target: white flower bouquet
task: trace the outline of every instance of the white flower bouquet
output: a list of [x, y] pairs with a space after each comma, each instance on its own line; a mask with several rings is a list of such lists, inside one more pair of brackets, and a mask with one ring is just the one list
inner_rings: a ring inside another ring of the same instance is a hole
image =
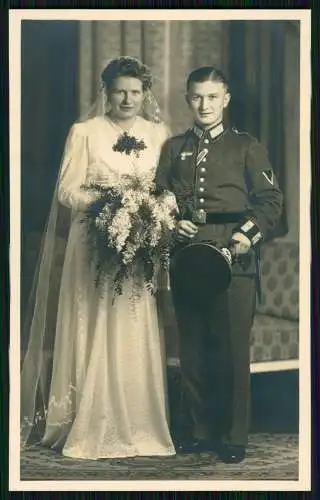
[[94, 190], [97, 194], [97, 200], [91, 204], [82, 221], [87, 223], [89, 247], [93, 253], [97, 272], [96, 285], [103, 285], [106, 281], [112, 285], [114, 295], [122, 294], [123, 281], [129, 278], [135, 282], [136, 294], [144, 283], [153, 294], [157, 277], [160, 270], [167, 271], [169, 266], [171, 248], [173, 243], [172, 232], [175, 222], [172, 198], [166, 191], [157, 188], [150, 176], [127, 175], [122, 177], [118, 185], [112, 187], [92, 184], [84, 189]]

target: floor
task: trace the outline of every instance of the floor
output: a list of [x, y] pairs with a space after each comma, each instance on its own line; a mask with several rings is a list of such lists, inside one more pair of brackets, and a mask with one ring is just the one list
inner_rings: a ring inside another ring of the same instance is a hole
[[154, 457], [91, 461], [85, 460], [71, 460], [52, 451], [38, 447], [32, 448], [22, 454], [21, 459], [21, 480], [31, 480], [35, 481], [48, 480], [119, 480], [123, 481], [132, 480], [298, 480], [298, 436], [294, 434], [261, 434], [251, 434], [245, 461], [237, 465], [226, 465], [218, 461], [213, 454], [203, 454], [177, 455], [173, 457], [162, 458]]
[[[151, 457], [116, 460], [89, 461], [85, 460], [71, 460], [52, 451], [40, 447], [30, 448], [21, 455], [21, 481], [63, 480], [187, 480], [298, 480], [298, 464], [299, 460], [298, 439], [298, 372], [292, 371], [286, 373], [259, 374], [252, 377], [252, 419], [251, 432], [245, 461], [237, 465], [226, 465], [218, 461], [214, 454], [179, 455], [165, 458]], [[179, 398], [178, 374], [173, 370], [169, 375], [169, 393], [174, 417], [175, 403]]]

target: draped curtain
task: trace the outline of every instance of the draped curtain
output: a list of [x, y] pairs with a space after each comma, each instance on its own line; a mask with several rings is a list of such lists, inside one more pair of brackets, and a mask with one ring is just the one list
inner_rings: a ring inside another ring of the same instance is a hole
[[285, 206], [282, 218], [272, 237], [281, 236], [298, 243], [299, 235], [299, 136], [300, 132], [299, 115], [299, 22], [265, 21], [231, 21], [228, 27], [228, 70], [233, 97], [230, 104], [230, 113], [232, 121], [240, 128], [249, 132], [260, 139], [267, 149], [274, 169], [284, 194]]
[[78, 23], [73, 21], [29, 21], [22, 21], [21, 46], [21, 303], [22, 325], [37, 261], [41, 238], [48, 215], [59, 168], [64, 143], [68, 129], [77, 116], [79, 107], [78, 84]]
[[165, 119], [171, 127], [173, 133], [184, 130], [190, 119], [184, 98], [186, 75], [194, 68], [201, 65], [213, 64], [219, 67], [223, 65], [223, 55], [225, 30], [223, 23], [216, 21], [120, 21], [93, 22], [85, 21], [80, 23], [80, 37], [79, 51], [80, 73], [80, 112], [84, 112], [95, 98], [99, 88], [101, 71], [112, 58], [122, 55], [137, 57], [151, 68], [155, 81], [153, 90], [158, 101]]

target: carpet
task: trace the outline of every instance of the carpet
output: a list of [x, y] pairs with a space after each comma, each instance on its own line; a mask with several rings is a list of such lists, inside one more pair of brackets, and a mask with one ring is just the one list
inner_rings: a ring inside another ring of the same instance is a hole
[[134, 480], [294, 480], [298, 480], [298, 434], [250, 434], [246, 458], [241, 464], [233, 465], [227, 465], [220, 462], [214, 454], [205, 453], [199, 454], [178, 455], [171, 457], [138, 457], [127, 459], [116, 459], [92, 461], [88, 460], [76, 460], [64, 457], [53, 451], [38, 446], [25, 450], [21, 455], [20, 465], [21, 475], [21, 481], [62, 480], [119, 480], [123, 481]]

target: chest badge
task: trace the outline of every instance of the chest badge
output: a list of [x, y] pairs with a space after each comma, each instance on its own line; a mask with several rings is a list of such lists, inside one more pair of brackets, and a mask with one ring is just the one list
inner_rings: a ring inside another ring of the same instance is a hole
[[193, 155], [193, 152], [189, 152], [185, 151], [187, 152], [181, 152], [180, 154], [180, 158], [181, 160], [185, 160], [188, 157]]

